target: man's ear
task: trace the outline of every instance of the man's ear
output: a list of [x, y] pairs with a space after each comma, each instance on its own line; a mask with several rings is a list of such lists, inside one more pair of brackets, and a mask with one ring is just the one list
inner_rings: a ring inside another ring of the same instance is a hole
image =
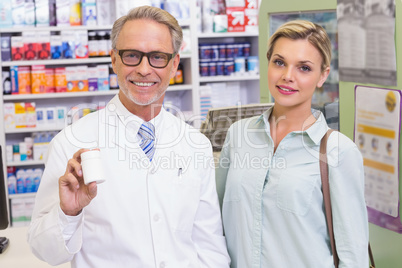
[[117, 56], [118, 56], [116, 51], [113, 48], [111, 51], [111, 57], [110, 55], [111, 59], [112, 67], [115, 74], [117, 74], [115, 65], [116, 65]]
[[173, 78], [176, 74], [178, 67], [178, 66], [180, 62], [180, 56], [178, 53], [177, 56], [176, 54], [172, 60], [173, 60], [173, 65], [172, 72], [170, 78]]

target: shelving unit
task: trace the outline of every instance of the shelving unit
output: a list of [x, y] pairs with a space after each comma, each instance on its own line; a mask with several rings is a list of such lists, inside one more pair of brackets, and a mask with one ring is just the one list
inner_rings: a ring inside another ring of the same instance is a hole
[[[234, 73], [229, 76], [207, 76], [199, 77], [199, 84], [201, 87], [206, 85], [209, 83], [220, 83], [239, 82], [241, 90], [240, 94], [241, 98], [241, 103], [237, 103], [243, 105], [260, 102], [260, 74], [251, 74], [247, 73], [242, 75], [237, 75]], [[258, 56], [258, 38], [259, 34], [257, 30], [256, 32], [235, 32], [213, 33], [199, 33], [197, 39], [199, 44], [227, 43], [228, 44], [240, 42], [248, 42], [251, 44], [250, 51], [250, 56]], [[233, 103], [228, 105], [234, 105]]]
[[[184, 71], [184, 84], [170, 85], [167, 90], [164, 101], [169, 101], [187, 114], [194, 115], [192, 122], [195, 127], [199, 127], [201, 123], [200, 115], [200, 101], [199, 88], [209, 83], [216, 83], [239, 82], [244, 100], [242, 104], [259, 103], [259, 75], [228, 76], [200, 77], [198, 48], [200, 44], [207, 42], [222, 42], [231, 43], [245, 41], [251, 42], [251, 55], [258, 56], [258, 32], [214, 33], [198, 33], [197, 20], [178, 20], [182, 28], [190, 30], [190, 42], [191, 54], [181, 54], [181, 61]], [[70, 92], [37, 94], [3, 95], [3, 88], [0, 84], [0, 95], [2, 103], [15, 102], [35, 102], [37, 107], [65, 106], [69, 107], [85, 103], [105, 105], [119, 90], [84, 92]], [[63, 127], [43, 127], [12, 129], [5, 129], [4, 114], [3, 108], [0, 108], [0, 125], [2, 129], [0, 133], [0, 143], [3, 148], [3, 157], [6, 166], [10, 166], [27, 168], [44, 166], [44, 161], [17, 161], [7, 162], [5, 145], [22, 140], [24, 136], [35, 132], [60, 131]], [[0, 66], [2, 70], [15, 66], [43, 65], [48, 66], [68, 66], [98, 64], [111, 64], [111, 57], [100, 57], [98, 58], [72, 59], [21, 61], [0, 61]], [[25, 31], [47, 31], [54, 32], [66, 30], [86, 30], [90, 31], [105, 30], [110, 30], [113, 25], [104, 25], [100, 26], [80, 26], [62, 27], [12, 28], [0, 29], [0, 35], [18, 35]], [[14, 199], [35, 197], [34, 193], [27, 194], [14, 194], [8, 196], [9, 200]], [[190, 16], [194, 18], [197, 13], [196, 1], [189, 1]]]

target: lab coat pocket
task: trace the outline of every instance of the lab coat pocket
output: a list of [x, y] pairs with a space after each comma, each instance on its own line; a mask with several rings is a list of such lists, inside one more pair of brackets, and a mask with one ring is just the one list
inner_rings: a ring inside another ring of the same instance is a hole
[[296, 174], [292, 174], [284, 172], [281, 177], [278, 186], [276, 194], [276, 202], [278, 207], [283, 210], [302, 216], [307, 214], [311, 206], [314, 191], [317, 179], [319, 180], [319, 174], [310, 174], [306, 173]]
[[169, 197], [165, 201], [168, 205], [169, 209], [171, 212], [172, 217], [169, 217], [171, 221], [171, 225], [174, 230], [178, 231], [191, 232], [196, 212], [199, 205], [200, 191], [200, 178], [191, 172], [187, 171], [182, 173], [179, 177], [173, 179], [166, 189]]

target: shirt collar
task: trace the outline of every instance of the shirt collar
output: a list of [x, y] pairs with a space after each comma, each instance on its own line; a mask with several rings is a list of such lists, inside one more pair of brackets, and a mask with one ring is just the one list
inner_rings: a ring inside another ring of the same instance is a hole
[[[320, 111], [315, 109], [311, 109], [313, 115], [316, 119], [316, 120], [307, 130], [303, 131], [295, 132], [298, 133], [306, 133], [315, 144], [319, 144], [321, 140], [321, 139], [326, 133], [329, 128], [327, 124], [324, 116]], [[265, 124], [265, 129], [268, 134], [270, 135], [270, 125], [268, 120], [270, 115], [272, 112], [274, 106], [272, 106], [257, 118], [256, 124], [261, 123]]]
[[[144, 120], [136, 115], [132, 113], [124, 106], [120, 100], [118, 94], [110, 101], [108, 109], [112, 111], [114, 110], [117, 115], [119, 120], [123, 125], [126, 128], [132, 133], [137, 133]], [[162, 123], [165, 116], [166, 110], [162, 107], [160, 113], [155, 117], [149, 121], [155, 126], [156, 136], [161, 131], [157, 131], [162, 128]]]

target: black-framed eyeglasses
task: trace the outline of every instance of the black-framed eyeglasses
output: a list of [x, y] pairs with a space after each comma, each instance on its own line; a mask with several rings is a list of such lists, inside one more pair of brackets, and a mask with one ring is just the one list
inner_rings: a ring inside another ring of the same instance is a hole
[[172, 54], [168, 53], [161, 52], [155, 51], [149, 52], [147, 53], [136, 50], [119, 50], [115, 49], [118, 53], [123, 63], [124, 64], [128, 66], [136, 66], [140, 64], [144, 56], [148, 57], [148, 62], [152, 67], [157, 68], [165, 68], [168, 64], [171, 59], [177, 54], [175, 53]]

